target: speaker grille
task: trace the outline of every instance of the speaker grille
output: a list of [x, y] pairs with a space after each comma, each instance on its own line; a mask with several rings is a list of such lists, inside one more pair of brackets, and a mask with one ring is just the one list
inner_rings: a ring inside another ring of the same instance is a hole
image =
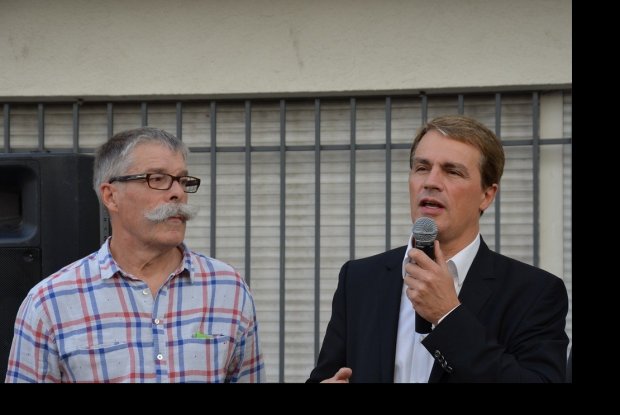
[[97, 250], [100, 245], [100, 221], [99, 202], [92, 187], [93, 159], [92, 155], [79, 154], [11, 153], [0, 155], [0, 194], [8, 195], [8, 199], [0, 197], [0, 213], [5, 219], [0, 227], [0, 381], [4, 380], [13, 333], [14, 321], [19, 306], [30, 289], [41, 280], [72, 262]]
[[28, 292], [39, 280], [41, 268], [40, 248], [12, 248], [0, 247], [0, 381], [4, 381], [13, 334], [15, 319], [19, 306], [26, 296]]

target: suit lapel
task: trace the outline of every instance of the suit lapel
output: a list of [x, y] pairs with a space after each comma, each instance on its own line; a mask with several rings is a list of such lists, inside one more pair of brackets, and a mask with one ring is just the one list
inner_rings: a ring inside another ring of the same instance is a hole
[[459, 300], [476, 316], [488, 299], [491, 293], [491, 283], [496, 278], [493, 270], [492, 257], [491, 252], [481, 236], [481, 241], [479, 249], [468, 273], [459, 295]]
[[[481, 241], [479, 249], [469, 270], [460, 292], [459, 299], [463, 305], [467, 307], [474, 315], [477, 315], [488, 299], [492, 291], [492, 282], [496, 278], [493, 272], [493, 265], [491, 252], [481, 236]], [[444, 373], [445, 373], [436, 360], [429, 378], [429, 383], [434, 382], [438, 382]]]
[[381, 375], [381, 382], [393, 382], [394, 374], [394, 368], [397, 334], [400, 309], [401, 292], [403, 284], [402, 269], [402, 263], [404, 258], [406, 246], [394, 250], [388, 258], [386, 258], [384, 275], [376, 279], [377, 283], [376, 291], [380, 296], [378, 306], [379, 322], [380, 343]]

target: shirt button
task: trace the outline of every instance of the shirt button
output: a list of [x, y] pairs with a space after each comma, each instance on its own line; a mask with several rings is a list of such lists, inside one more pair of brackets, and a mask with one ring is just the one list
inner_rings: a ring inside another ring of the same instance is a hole
[[164, 358], [162, 354], [159, 354], [156, 356], [157, 360], [161, 360], [160, 361], [164, 359], [162, 358]]
[[161, 320], [157, 318], [155, 320], [154, 318], [154, 322], [157, 326], [158, 325], [161, 323]]
[[142, 292], [142, 294], [146, 296], [146, 295], [150, 294], [149, 293], [148, 289], [144, 289]]

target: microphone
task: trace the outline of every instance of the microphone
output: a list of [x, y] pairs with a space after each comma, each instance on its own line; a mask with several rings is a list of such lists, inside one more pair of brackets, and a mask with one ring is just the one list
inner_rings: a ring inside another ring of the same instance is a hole
[[[433, 260], [435, 260], [434, 247], [434, 242], [437, 236], [438, 230], [436, 223], [433, 219], [426, 217], [421, 217], [413, 223], [412, 231], [415, 242], [415, 247], [421, 250]], [[426, 334], [432, 332], [432, 323], [426, 320], [416, 312], [415, 315], [415, 329], [417, 333]]]

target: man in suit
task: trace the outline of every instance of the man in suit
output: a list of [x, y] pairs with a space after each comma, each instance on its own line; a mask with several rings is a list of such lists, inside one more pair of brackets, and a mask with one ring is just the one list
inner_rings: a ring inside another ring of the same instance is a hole
[[[317, 363], [308, 382], [564, 382], [568, 339], [565, 330], [568, 301], [565, 285], [561, 279], [547, 272], [491, 251], [480, 235], [479, 218], [493, 201], [498, 190], [505, 159], [502, 144], [492, 131], [476, 120], [462, 116], [436, 117], [420, 129], [411, 147], [409, 186], [412, 222], [423, 217], [433, 218], [438, 228], [438, 236], [434, 244], [435, 262], [414, 244], [411, 237], [407, 245], [367, 258], [349, 261], [343, 265], [333, 300], [331, 317]], [[415, 312], [432, 324], [432, 331], [426, 335], [415, 332]]]

